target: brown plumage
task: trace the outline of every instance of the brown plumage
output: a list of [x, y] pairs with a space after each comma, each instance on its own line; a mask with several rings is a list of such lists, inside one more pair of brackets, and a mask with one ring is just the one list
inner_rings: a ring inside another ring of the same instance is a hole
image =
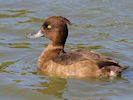
[[120, 76], [122, 71], [125, 69], [125, 68], [118, 64], [119, 63], [115, 61], [110, 58], [107, 57], [90, 51], [82, 50], [78, 50], [67, 52], [64, 51], [64, 46], [68, 35], [68, 31], [67, 24], [71, 24], [71, 22], [67, 19], [63, 17], [59, 16], [50, 16], [52, 17], [48, 17], [44, 22], [40, 30], [35, 34], [30, 34], [29, 37], [34, 38], [42, 36], [44, 36], [51, 40], [51, 43], [49, 43], [48, 47], [44, 50], [39, 58], [38, 63], [38, 69], [41, 73], [46, 74], [51, 76], [68, 77], [77, 77], [81, 78], [94, 77], [113, 77]]

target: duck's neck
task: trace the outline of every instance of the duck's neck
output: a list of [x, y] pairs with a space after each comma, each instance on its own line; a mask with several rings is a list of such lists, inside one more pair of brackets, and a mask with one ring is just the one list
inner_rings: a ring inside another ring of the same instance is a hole
[[44, 51], [43, 51], [39, 59], [40, 62], [40, 60], [44, 62], [45, 61], [53, 59], [62, 53], [64, 53], [64, 45], [58, 45], [51, 43], [50, 42]]
[[59, 49], [60, 50], [64, 50], [64, 44], [59, 44], [49, 43], [45, 50], [45, 52], [51, 51], [51, 52]]

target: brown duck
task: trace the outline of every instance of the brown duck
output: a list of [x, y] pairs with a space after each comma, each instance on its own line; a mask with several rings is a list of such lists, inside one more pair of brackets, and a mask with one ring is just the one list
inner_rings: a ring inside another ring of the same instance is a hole
[[91, 78], [96, 77], [94, 78], [107, 77], [114, 77], [121, 76], [121, 73], [125, 68], [118, 64], [119, 63], [115, 61], [110, 58], [107, 57], [93, 52], [91, 51], [82, 50], [78, 50], [67, 52], [64, 51], [64, 48], [65, 44], [68, 34], [68, 29], [67, 24], [71, 24], [71, 22], [67, 19], [61, 16], [51, 16], [46, 19], [38, 32], [34, 34], [29, 34], [28, 38], [29, 37], [32, 38], [36, 38], [44, 36], [51, 40], [51, 44], [50, 42], [45, 50], [44, 50], [39, 58], [38, 63], [38, 67], [37, 67], [39, 71], [40, 72], [44, 74], [52, 76], [67, 77], [86, 78]]

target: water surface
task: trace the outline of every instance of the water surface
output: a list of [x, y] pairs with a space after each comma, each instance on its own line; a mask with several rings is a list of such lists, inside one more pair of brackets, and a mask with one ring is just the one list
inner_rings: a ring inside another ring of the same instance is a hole
[[[66, 0], [49, 0], [0, 0], [0, 91], [0, 100], [51, 100], [132, 100], [133, 96], [133, 33], [133, 0], [74, 0], [70, 1]], [[40, 27], [44, 18], [53, 15], [58, 15], [63, 16], [69, 19], [74, 24], [69, 27], [69, 35], [66, 46], [66, 50], [69, 50], [77, 48], [81, 48], [89, 50], [93, 50], [99, 53], [109, 56], [114, 59], [120, 62], [121, 64], [131, 66], [128, 70], [124, 72], [122, 79], [108, 80], [110, 79], [104, 80], [93, 79], [81, 80], [73, 79], [51, 78], [52, 77], [38, 75], [36, 71], [36, 65], [37, 59], [40, 54], [45, 47], [48, 42], [47, 39], [42, 38], [35, 40], [29, 39], [26, 37], [28, 33], [36, 32]]]

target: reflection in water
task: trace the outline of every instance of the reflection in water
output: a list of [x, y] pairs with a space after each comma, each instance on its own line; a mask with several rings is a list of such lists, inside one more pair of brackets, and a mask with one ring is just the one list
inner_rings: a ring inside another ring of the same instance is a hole
[[64, 94], [64, 89], [65, 89], [67, 84], [67, 80], [62, 78], [51, 78], [47, 79], [49, 80], [48, 84], [47, 82], [42, 82], [38, 85], [42, 88], [40, 89], [36, 89], [37, 91], [42, 93], [45, 94], [59, 97], [62, 97], [63, 92]]

